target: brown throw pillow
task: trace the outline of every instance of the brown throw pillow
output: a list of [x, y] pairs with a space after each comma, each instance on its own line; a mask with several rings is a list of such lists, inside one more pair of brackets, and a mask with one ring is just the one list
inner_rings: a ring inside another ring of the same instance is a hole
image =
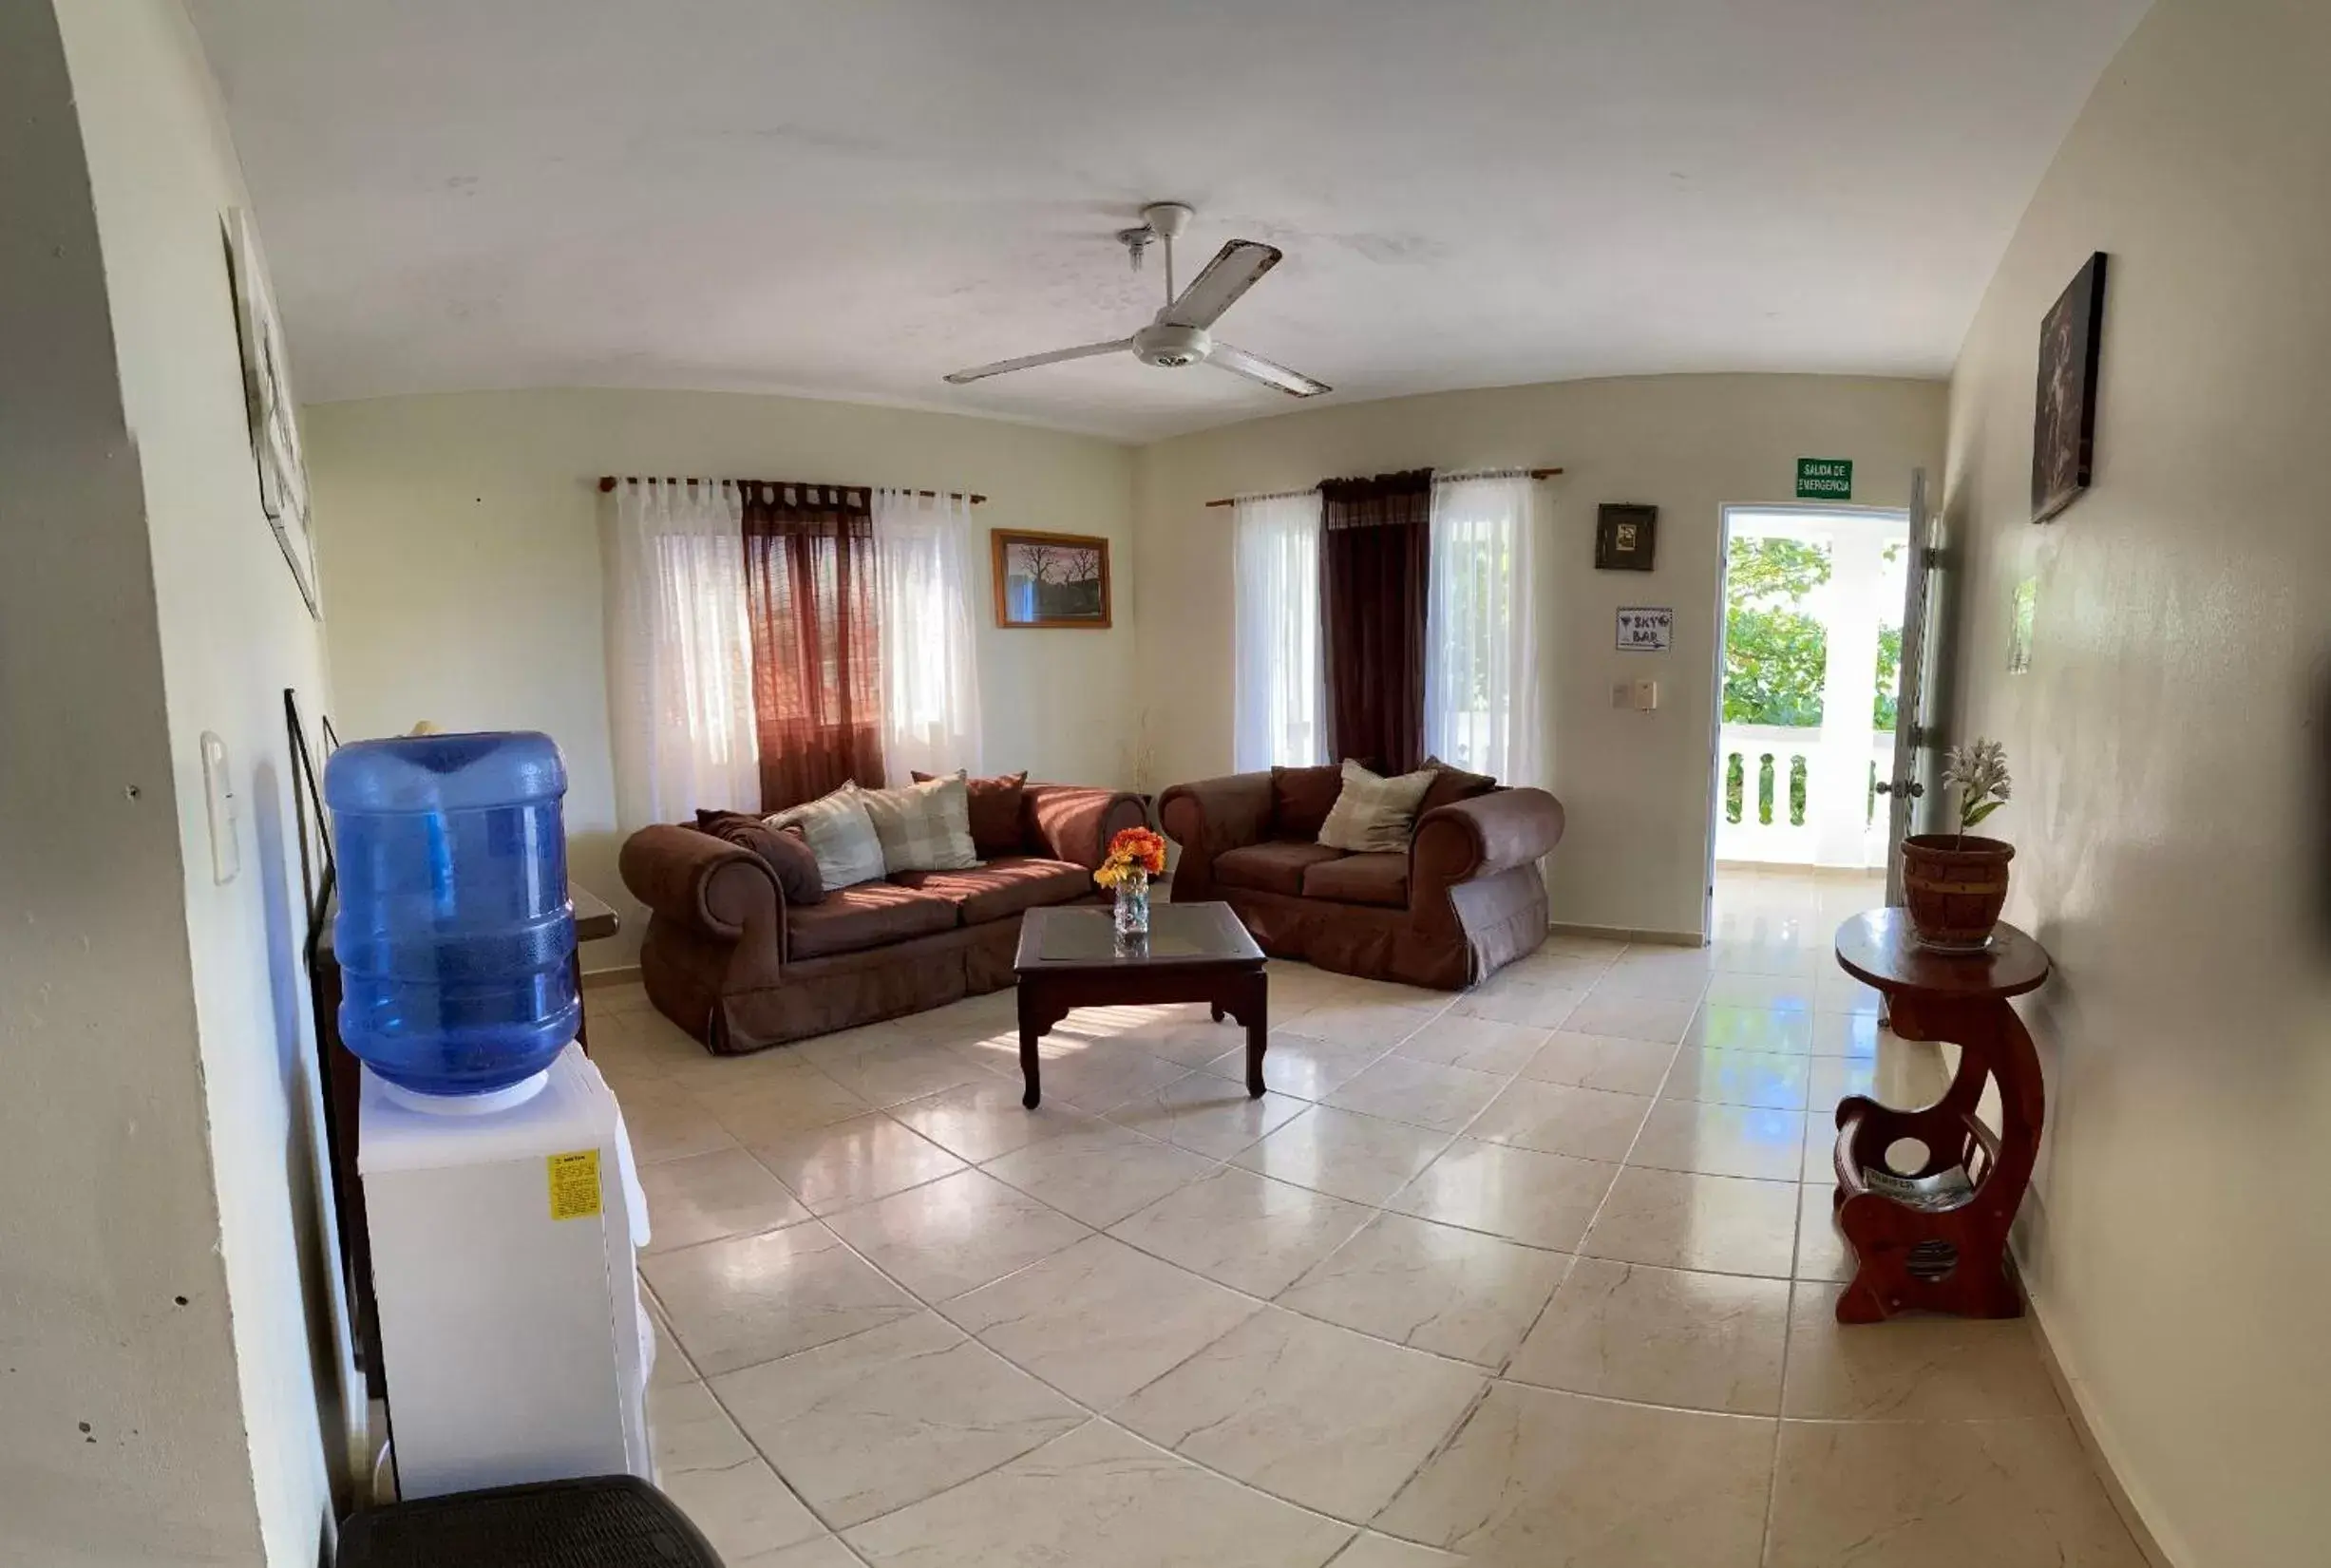
[[1418, 809], [1419, 817], [1440, 806], [1474, 798], [1495, 788], [1498, 782], [1492, 777], [1457, 768], [1433, 757], [1428, 757], [1423, 766], [1435, 772], [1434, 779]]
[[1311, 766], [1276, 766], [1272, 767], [1273, 835], [1281, 839], [1314, 841], [1341, 790], [1341, 770], [1334, 765]]
[[809, 905], [823, 901], [824, 890], [815, 856], [803, 836], [797, 830], [770, 828], [763, 819], [747, 813], [698, 810], [697, 829], [755, 854], [772, 871], [788, 904]]
[[[1026, 772], [984, 778], [970, 778], [957, 769], [957, 777], [965, 777], [969, 792], [970, 829], [976, 850], [982, 860], [1022, 854], [1026, 843], [1021, 819]], [[917, 771], [910, 774], [914, 783], [925, 783], [937, 776]]]

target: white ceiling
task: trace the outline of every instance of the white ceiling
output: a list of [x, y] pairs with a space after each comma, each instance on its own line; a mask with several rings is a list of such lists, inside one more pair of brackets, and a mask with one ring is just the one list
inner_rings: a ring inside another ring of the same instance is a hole
[[2147, 0], [192, 0], [257, 203], [302, 394], [315, 401], [430, 390], [573, 385], [795, 391], [1001, 415], [1140, 441], [1297, 406], [1218, 369], [1154, 370], [1127, 356], [1035, 369], [960, 389], [940, 383], [950, 368], [1128, 333], [1162, 297], [1156, 268], [1135, 278], [1112, 236], [1147, 199], [1186, 199], [1200, 214], [1181, 256], [1184, 276], [1231, 236], [1279, 244], [1288, 259], [1222, 321], [1221, 336], [1334, 384], [1333, 401], [1600, 374], [1741, 369], [1943, 375], [2037, 177]]

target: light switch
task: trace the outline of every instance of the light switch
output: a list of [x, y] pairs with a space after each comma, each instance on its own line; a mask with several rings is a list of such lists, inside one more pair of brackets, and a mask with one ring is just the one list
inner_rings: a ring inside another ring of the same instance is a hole
[[1658, 704], [1658, 684], [1656, 678], [1638, 678], [1634, 683], [1634, 706], [1636, 709], [1646, 712], [1656, 710]]
[[239, 872], [239, 846], [234, 807], [235, 798], [225, 744], [215, 732], [204, 731], [199, 739], [214, 878], [219, 886], [231, 882]]

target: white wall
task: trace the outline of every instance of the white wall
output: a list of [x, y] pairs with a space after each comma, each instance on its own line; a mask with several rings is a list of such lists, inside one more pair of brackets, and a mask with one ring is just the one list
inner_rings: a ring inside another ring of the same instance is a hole
[[[2331, 1532], [2331, 1424], [2322, 1403], [2331, 1370], [2321, 1305], [2331, 1296], [2331, 1204], [2320, 1155], [2331, 1116], [2331, 935], [2326, 927], [2331, 564], [2322, 455], [2331, 395], [2331, 206], [2323, 178], [2331, 163], [2331, 9], [2303, 0], [2162, 0], [2109, 69], [2040, 186], [1973, 324], [1953, 381], [1946, 520], [1966, 564], [1956, 731], [2002, 738], [2015, 766], [2016, 799], [1986, 826], [2018, 845], [2008, 915], [2052, 949], [2058, 972], [2023, 1008], [2041, 1047], [2052, 1121], [2017, 1247], [2040, 1316], [2115, 1471], [2171, 1559], [2193, 1568], [2265, 1568], [2322, 1560]], [[2027, 521], [2038, 321], [2094, 250], [2110, 253], [2095, 487], [2049, 526]], [[2005, 672], [2009, 595], [2025, 575], [2039, 582], [2030, 672]]]
[[[339, 733], [345, 738], [402, 731], [425, 717], [450, 728], [542, 728], [560, 742], [571, 770], [566, 813], [573, 878], [620, 909], [622, 937], [582, 950], [589, 969], [634, 963], [644, 916], [620, 884], [605, 681], [601, 473], [768, 478], [972, 490], [991, 498], [974, 512], [980, 562], [975, 591], [986, 766], [1072, 783], [1129, 784], [1134, 648], [1129, 451], [1112, 443], [995, 422], [864, 406], [766, 396], [646, 391], [563, 390], [398, 398], [312, 406], [303, 416], [317, 515]], [[1103, 535], [1112, 539], [1116, 628], [1107, 632], [996, 629], [986, 576], [987, 530], [999, 527]]]
[[[1305, 487], [1322, 478], [1417, 467], [1561, 466], [1565, 474], [1543, 484], [1542, 721], [1548, 726], [1554, 790], [1567, 808], [1567, 834], [1549, 864], [1556, 921], [1686, 934], [1699, 933], [1710, 798], [1721, 512], [1725, 504], [1791, 500], [1798, 456], [1854, 459], [1856, 504], [1905, 506], [1913, 467], [1941, 468], [1945, 392], [1941, 383], [1748, 374], [1596, 380], [1424, 396], [1299, 412], [1155, 444], [1137, 454], [1142, 702], [1161, 784], [1228, 772], [1232, 762], [1232, 509], [1205, 507], [1210, 498]], [[1596, 507], [1609, 501], [1658, 506], [1657, 567], [1650, 575], [1591, 569]], [[1615, 609], [1646, 603], [1677, 610], [1675, 649], [1659, 655], [1614, 652]], [[1660, 709], [1648, 714], [1612, 709], [1612, 682], [1647, 674], [1661, 682]]]
[[[5, 298], [9, 571], [0, 576], [0, 665], [10, 723], [0, 800], [13, 931], [0, 959], [9, 1056], [0, 1300], [0, 1560], [15, 1563], [315, 1562], [332, 1515], [316, 1372], [337, 1359], [315, 1187], [315, 1109], [297, 958], [281, 690], [322, 700], [321, 647], [257, 505], [218, 217], [243, 191], [200, 50], [177, 0], [62, 7], [60, 41], [46, 4], [8, 9], [8, 97], [29, 141], [12, 140]], [[235, 764], [244, 869], [230, 886], [212, 885], [196, 736], [209, 728], [226, 739]]]

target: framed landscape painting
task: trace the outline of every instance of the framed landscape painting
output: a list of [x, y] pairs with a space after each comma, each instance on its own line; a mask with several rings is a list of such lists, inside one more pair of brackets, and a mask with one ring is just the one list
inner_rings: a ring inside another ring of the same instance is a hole
[[2032, 482], [2033, 523], [2046, 522], [2059, 514], [2089, 487], [2092, 481], [2107, 256], [2101, 251], [2093, 255], [2044, 317], [2040, 337]]
[[991, 529], [995, 616], [998, 627], [1108, 629], [1111, 624], [1109, 541], [1106, 538]]

